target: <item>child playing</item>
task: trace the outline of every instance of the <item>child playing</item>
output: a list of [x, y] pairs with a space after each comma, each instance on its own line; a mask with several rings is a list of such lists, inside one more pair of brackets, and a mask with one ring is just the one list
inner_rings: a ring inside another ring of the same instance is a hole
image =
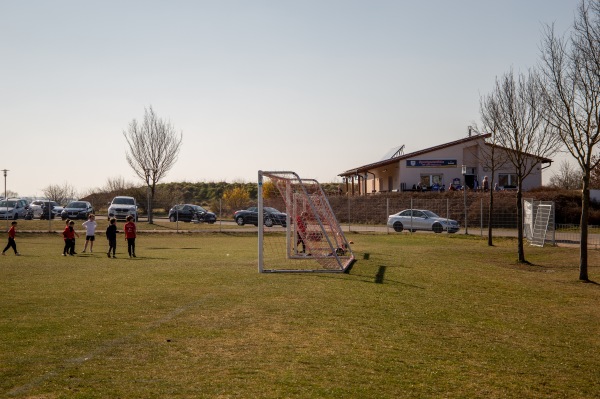
[[133, 220], [133, 216], [129, 215], [126, 219], [127, 222], [124, 227], [125, 234], [125, 238], [128, 244], [128, 251], [129, 257], [136, 257], [135, 250], [136, 226]]
[[81, 224], [86, 230], [86, 241], [82, 252], [85, 253], [87, 249], [88, 243], [90, 244], [90, 253], [93, 253], [93, 246], [95, 239], [95, 231], [97, 227], [97, 223], [95, 220], [95, 215], [90, 214], [87, 221]]
[[111, 255], [111, 248], [112, 250], [112, 258], [116, 258], [115, 254], [116, 250], [116, 246], [117, 240], [116, 241], [117, 232], [116, 219], [111, 217], [110, 222], [110, 223], [106, 230], [106, 236], [108, 240], [109, 244], [109, 248], [107, 254], [107, 255], [110, 259]]
[[70, 256], [74, 256], [76, 254], [75, 249], [75, 237], [79, 238], [78, 233], [74, 229], [74, 221], [70, 220], [67, 220], [67, 224], [63, 232], [64, 242], [65, 240], [65, 245], [63, 251], [63, 256], [67, 256], [67, 252]]
[[17, 250], [15, 239], [17, 222], [13, 221], [11, 224], [11, 227], [8, 232], [8, 243], [2, 252], [2, 255], [6, 255], [5, 253], [8, 249], [12, 247], [16, 256], [20, 256], [20, 254]]

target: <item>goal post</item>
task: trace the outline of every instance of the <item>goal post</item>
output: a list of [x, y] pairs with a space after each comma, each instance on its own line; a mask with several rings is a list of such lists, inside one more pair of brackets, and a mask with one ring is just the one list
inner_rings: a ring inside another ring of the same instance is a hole
[[258, 271], [263, 272], [347, 272], [355, 259], [353, 253], [321, 186], [316, 179], [302, 179], [293, 171], [258, 171]]

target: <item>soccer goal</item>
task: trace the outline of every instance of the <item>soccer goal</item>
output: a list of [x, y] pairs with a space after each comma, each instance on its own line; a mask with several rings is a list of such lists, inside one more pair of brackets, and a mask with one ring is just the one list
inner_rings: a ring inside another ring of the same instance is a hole
[[554, 221], [554, 203], [550, 201], [537, 201], [525, 199], [523, 208], [524, 230], [525, 237], [529, 241], [530, 245], [543, 247], [549, 239], [554, 246], [555, 242], [554, 236], [555, 234]]
[[258, 272], [345, 272], [350, 268], [355, 259], [349, 244], [338, 222], [327, 198], [319, 183], [313, 179], [301, 179], [296, 173], [288, 171], [258, 171]]

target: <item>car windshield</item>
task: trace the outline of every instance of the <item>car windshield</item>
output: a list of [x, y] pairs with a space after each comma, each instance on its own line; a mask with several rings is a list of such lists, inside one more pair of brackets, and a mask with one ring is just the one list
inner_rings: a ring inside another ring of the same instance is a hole
[[192, 208], [197, 212], [206, 212], [204, 213], [208, 212], [202, 207], [198, 205], [192, 205]]
[[440, 217], [436, 214], [432, 212], [427, 210], [425, 210], [421, 211], [428, 217], [433, 218], [437, 218]]
[[84, 202], [72, 202], [66, 207], [69, 208], [80, 208], [85, 209], [86, 207], [86, 203]]
[[134, 199], [132, 198], [116, 198], [113, 200], [113, 204], [119, 204], [134, 205]]
[[277, 209], [270, 207], [264, 207], [264, 211], [271, 213], [282, 213], [277, 210]]
[[16, 201], [4, 201], [0, 202], [0, 207], [15, 207], [16, 203]]

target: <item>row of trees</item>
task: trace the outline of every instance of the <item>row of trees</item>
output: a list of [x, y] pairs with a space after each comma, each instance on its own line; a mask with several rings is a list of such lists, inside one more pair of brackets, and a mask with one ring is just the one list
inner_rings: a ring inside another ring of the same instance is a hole
[[[553, 26], [547, 26], [542, 39], [540, 64], [526, 73], [515, 74], [512, 70], [497, 78], [493, 91], [480, 99], [480, 113], [484, 129], [491, 133], [491, 138], [488, 157], [492, 173], [506, 163], [513, 165], [517, 178], [517, 212], [519, 220], [522, 225], [522, 183], [537, 164], [528, 161], [530, 156], [542, 160], [551, 156], [563, 145], [577, 162], [580, 187], [582, 191], [581, 240], [579, 275], [580, 280], [588, 281], [588, 254], [587, 247], [590, 192], [593, 171], [598, 169], [600, 158], [594, 153], [600, 140], [600, 2], [592, 0], [580, 0], [573, 25], [568, 35], [559, 37]], [[522, 226], [519, 225], [518, 261], [526, 264]], [[494, 152], [498, 146], [509, 150], [498, 156]], [[490, 217], [493, 211], [493, 192], [490, 196]], [[491, 231], [488, 240], [491, 246]], [[566, 169], [567, 176], [572, 173]]]

